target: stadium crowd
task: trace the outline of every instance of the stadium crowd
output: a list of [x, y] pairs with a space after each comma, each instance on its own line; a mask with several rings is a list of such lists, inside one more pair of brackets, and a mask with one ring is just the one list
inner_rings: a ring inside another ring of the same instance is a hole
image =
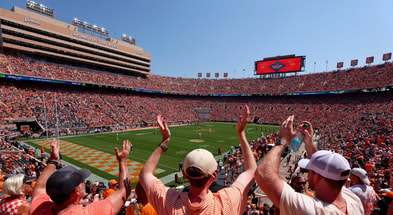
[[[166, 120], [170, 123], [196, 121], [199, 117], [197, 109], [202, 107], [208, 110], [208, 118], [213, 121], [236, 121], [245, 103], [250, 107], [251, 114], [249, 120], [259, 117], [259, 123], [277, 124], [284, 121], [287, 115], [295, 115], [295, 125], [305, 120], [312, 122], [316, 136], [318, 150], [334, 151], [347, 159], [351, 168], [361, 168], [367, 171], [367, 177], [378, 197], [373, 206], [380, 209], [379, 214], [385, 214], [393, 197], [393, 179], [391, 171], [393, 167], [393, 95], [389, 92], [343, 94], [333, 95], [245, 97], [197, 97], [171, 96], [152, 94], [143, 94], [116, 90], [81, 88], [70, 88], [59, 86], [1, 81], [1, 94], [0, 125], [12, 124], [12, 119], [27, 118], [36, 118], [43, 126], [54, 129], [59, 126], [63, 133], [74, 132], [85, 132], [98, 127], [110, 127], [110, 129], [125, 129], [144, 125], [140, 122], [154, 123], [157, 115], [165, 113]], [[61, 80], [73, 81], [172, 92], [186, 93], [217, 94], [222, 93], [273, 94], [297, 92], [307, 92], [371, 88], [392, 85], [393, 63], [332, 72], [293, 76], [279, 79], [227, 79], [219, 80], [172, 78], [152, 75], [147, 79], [124, 76], [61, 65], [51, 64], [35, 59], [20, 58], [13, 55], [6, 55], [0, 67], [0, 73]], [[29, 177], [38, 177], [44, 168], [49, 157], [39, 150], [22, 144], [10, 138], [11, 133], [4, 129], [1, 133], [1, 164], [2, 176], [22, 173]], [[222, 165], [218, 164], [226, 176], [219, 183], [229, 187], [242, 172], [243, 158], [240, 150], [231, 150], [228, 154], [224, 152]], [[278, 134], [264, 133], [259, 139], [250, 141], [250, 147], [256, 161], [260, 161], [269, 150], [268, 144], [274, 144], [278, 138]], [[254, 193], [250, 192], [246, 214], [269, 214], [273, 206], [260, 201], [255, 201]], [[90, 192], [96, 193], [98, 184], [92, 184]], [[94, 201], [94, 195], [89, 195], [90, 203]], [[295, 168], [289, 173], [293, 174], [299, 171]]]
[[299, 92], [307, 92], [328, 91], [347, 90], [389, 86], [393, 84], [393, 64], [389, 63], [372, 66], [368, 66], [336, 71], [293, 76], [274, 79], [248, 78], [238, 79], [201, 79], [168, 77], [156, 75], [151, 75], [146, 78], [139, 78], [123, 75], [70, 66], [66, 66], [63, 64], [50, 64], [40, 59], [25, 56], [21, 57], [11, 54], [1, 55], [4, 60], [0, 68], [0, 73], [48, 79], [56, 80], [80, 82], [103, 85], [151, 90], [156, 91], [162, 91], [174, 93], [197, 94], [277, 94]]

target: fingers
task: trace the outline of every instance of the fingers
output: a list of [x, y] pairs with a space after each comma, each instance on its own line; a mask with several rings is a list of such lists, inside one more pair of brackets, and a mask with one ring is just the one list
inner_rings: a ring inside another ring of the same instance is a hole
[[288, 127], [292, 128], [293, 126], [294, 115], [292, 115], [288, 117]]
[[243, 122], [243, 116], [241, 114], [238, 118], [238, 122]]
[[122, 145], [122, 149], [121, 153], [117, 147], [115, 147], [115, 152], [117, 157], [120, 157], [122, 153], [122, 152], [126, 152], [129, 153], [131, 149], [131, 142], [128, 140], [124, 140]]
[[245, 115], [244, 113], [246, 120], [250, 114], [250, 111], [248, 106], [246, 104], [245, 107]]
[[292, 115], [290, 116], [285, 120], [283, 121], [282, 126], [282, 127], [286, 127], [285, 128], [289, 126], [290, 120], [292, 125], [293, 123], [293, 117], [295, 116]]
[[123, 143], [122, 148], [123, 152], [124, 150], [128, 152], [130, 151], [131, 147], [131, 142], [128, 140], [124, 140]]
[[245, 106], [245, 112], [243, 118], [242, 117], [243, 123], [245, 123], [246, 125], [249, 115], [250, 115], [250, 111], [248, 106], [246, 104]]
[[123, 148], [128, 149], [132, 148], [131, 147], [131, 142], [128, 140], [124, 140], [123, 143]]
[[157, 115], [157, 121], [160, 128], [164, 127], [163, 126], [163, 119], [161, 115]]
[[312, 136], [308, 130], [304, 130], [304, 132], [305, 136], [310, 137]]

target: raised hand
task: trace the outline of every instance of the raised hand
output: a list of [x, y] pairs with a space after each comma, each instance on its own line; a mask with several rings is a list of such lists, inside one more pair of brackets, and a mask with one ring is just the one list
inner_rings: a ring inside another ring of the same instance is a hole
[[119, 153], [119, 151], [116, 147], [115, 149], [116, 157], [119, 162], [122, 161], [127, 161], [131, 147], [131, 142], [128, 140], [124, 140], [123, 142], [122, 149]]
[[50, 151], [50, 160], [56, 161], [60, 160], [60, 146], [57, 142], [57, 140], [58, 139], [54, 138], [52, 140]]
[[165, 121], [164, 121], [162, 116], [161, 115], [157, 115], [157, 121], [160, 131], [162, 135], [163, 139], [162, 139], [163, 141], [170, 138], [171, 136], [170, 130], [169, 129]]
[[293, 126], [294, 115], [291, 115], [283, 122], [278, 133], [278, 137], [284, 141], [288, 143], [296, 136], [296, 132], [294, 131]]
[[244, 130], [247, 124], [247, 120], [250, 114], [250, 113], [249, 109], [247, 105], [245, 105], [244, 111], [244, 115], [240, 115], [238, 119], [238, 124], [237, 122], [236, 129], [238, 133], [240, 133], [244, 132]]
[[[312, 143], [313, 141], [313, 129], [312, 124], [308, 121], [302, 121], [301, 125], [300, 125], [296, 128], [296, 132], [297, 131], [304, 135], [304, 140], [303, 140], [305, 143], [308, 142]], [[303, 127], [303, 124], [308, 124], [308, 127]]]

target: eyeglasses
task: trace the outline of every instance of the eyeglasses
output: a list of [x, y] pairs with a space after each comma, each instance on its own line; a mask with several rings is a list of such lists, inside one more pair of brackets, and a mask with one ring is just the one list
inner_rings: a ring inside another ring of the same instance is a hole
[[295, 182], [296, 185], [305, 185], [307, 183], [305, 182]]

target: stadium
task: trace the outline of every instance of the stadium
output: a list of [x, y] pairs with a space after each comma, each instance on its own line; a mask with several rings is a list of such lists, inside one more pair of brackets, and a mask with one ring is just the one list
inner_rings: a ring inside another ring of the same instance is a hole
[[[224, 153], [239, 145], [234, 126], [245, 105], [251, 109], [251, 115], [247, 129], [247, 137], [260, 159], [266, 151], [281, 123], [290, 115], [295, 115], [295, 125], [306, 119], [311, 121], [318, 136], [318, 149], [333, 150], [342, 154], [352, 163], [357, 163], [363, 166], [370, 161], [375, 161], [375, 181], [379, 174], [391, 175], [388, 170], [393, 168], [392, 142], [393, 102], [393, 66], [390, 53], [381, 53], [384, 64], [372, 65], [372, 59], [368, 59], [368, 66], [341, 69], [339, 62], [335, 71], [307, 74], [300, 73], [305, 56], [301, 56], [299, 66], [283, 72], [277, 63], [286, 64], [285, 60], [300, 58], [294, 55], [269, 58], [256, 62], [256, 78], [226, 79], [188, 78], [176, 78], [150, 74], [151, 55], [135, 44], [135, 39], [124, 35], [120, 41], [110, 37], [107, 30], [76, 19], [70, 24], [54, 19], [53, 9], [41, 7], [28, 0], [25, 9], [15, 7], [10, 10], [0, 8], [0, 56], [1, 110], [0, 120], [2, 140], [2, 174], [10, 174], [14, 171], [36, 172], [45, 166], [41, 161], [41, 151], [49, 152], [50, 138], [60, 138], [62, 159], [68, 164], [88, 169], [101, 180], [118, 179], [118, 168], [114, 148], [120, 146], [122, 140], [129, 139], [134, 145], [128, 161], [133, 185], [138, 181], [138, 174], [144, 163], [161, 139], [156, 122], [157, 115], [163, 115], [171, 128], [173, 139], [167, 154], [163, 156], [155, 171], [156, 176], [163, 179], [171, 186], [175, 186], [174, 173], [178, 171], [178, 164], [190, 150], [197, 148], [206, 148], [220, 159], [224, 159], [216, 152], [221, 146]], [[393, 178], [386, 176], [381, 183], [373, 185], [376, 191], [392, 186]], [[267, 63], [267, 71], [259, 63]]]

